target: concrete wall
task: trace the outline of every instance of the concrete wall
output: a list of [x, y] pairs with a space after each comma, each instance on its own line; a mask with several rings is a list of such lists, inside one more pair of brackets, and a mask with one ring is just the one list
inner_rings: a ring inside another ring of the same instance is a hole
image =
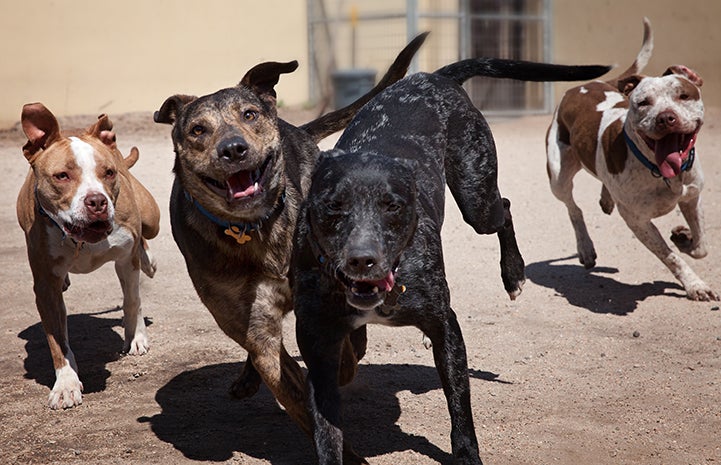
[[41, 101], [57, 115], [110, 113], [156, 110], [173, 93], [200, 95], [236, 84], [249, 68], [262, 61], [300, 61], [300, 67], [294, 74], [282, 77], [278, 88], [280, 101], [289, 104], [303, 104], [308, 98], [308, 55], [305, 1], [265, 0], [261, 2], [246, 0], [126, 0], [113, 2], [105, 0], [0, 0], [0, 129], [18, 122], [23, 103]]
[[[650, 19], [654, 33], [654, 54], [643, 73], [656, 76], [673, 64], [683, 64], [699, 73], [704, 79], [702, 93], [706, 106], [721, 106], [721, 28], [718, 23], [721, 16], [721, 1], [717, 0], [628, 0], [553, 0], [553, 60], [560, 63], [589, 63], [618, 64], [618, 69], [610, 73], [609, 78], [619, 74], [632, 63], [640, 47], [643, 32], [642, 19], [645, 15]], [[555, 95], [556, 101], [560, 100], [563, 90], [573, 86], [557, 84]]]
[[[168, 96], [177, 93], [201, 95], [235, 84], [251, 66], [263, 61], [299, 60], [301, 66], [294, 74], [282, 77], [278, 89], [281, 103], [298, 106], [309, 99], [306, 2], [302, 0], [210, 0], [203, 2], [184, 0], [126, 0], [118, 2], [103, 0], [0, 0], [0, 129], [18, 122], [22, 104], [40, 100], [58, 115], [116, 113], [156, 110]], [[618, 73], [633, 61], [642, 39], [642, 16], [650, 17], [655, 33], [655, 52], [646, 72], [656, 75], [672, 64], [686, 64], [705, 78], [703, 93], [706, 105], [721, 106], [721, 28], [716, 24], [721, 16], [721, 0], [686, 0], [681, 4], [676, 0], [553, 0], [552, 61], [560, 63], [606, 63], [619, 65]], [[422, 54], [431, 51], [446, 35], [438, 30]], [[559, 84], [554, 86], [556, 102], [570, 85]], [[457, 7], [457, 0], [442, 0], [444, 9]]]

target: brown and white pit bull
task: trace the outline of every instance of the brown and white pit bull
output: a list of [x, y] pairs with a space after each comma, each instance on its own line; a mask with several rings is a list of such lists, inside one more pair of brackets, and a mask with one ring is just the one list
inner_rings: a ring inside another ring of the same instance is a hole
[[697, 276], [684, 260], [667, 245], [651, 220], [671, 212], [677, 204], [688, 225], [674, 228], [671, 238], [680, 251], [698, 259], [706, 256], [703, 213], [700, 204], [703, 175], [695, 150], [695, 143], [704, 118], [704, 109], [699, 88], [703, 80], [691, 69], [679, 65], [671, 66], [661, 77], [646, 77], [638, 74], [649, 60], [654, 45], [649, 21], [644, 18], [644, 41], [635, 62], [617, 79], [605, 82], [594, 81], [567, 91], [555, 113], [547, 135], [547, 169], [553, 194], [566, 205], [575, 233], [580, 262], [587, 268], [595, 267], [596, 253], [584, 221], [582, 212], [573, 199], [573, 176], [583, 168], [603, 183], [600, 204], [605, 213], [610, 214], [616, 204], [620, 215], [639, 240], [664, 263], [681, 283], [691, 300], [719, 300], [719, 295]]
[[51, 352], [57, 378], [48, 399], [50, 409], [68, 408], [82, 403], [82, 387], [73, 353], [69, 346], [66, 309], [62, 294], [70, 284], [68, 273], [90, 273], [109, 261], [115, 261], [115, 269], [122, 287], [125, 336], [124, 353], [144, 355], [149, 347], [139, 294], [139, 274], [141, 269], [152, 278], [157, 266], [148, 250], [146, 240], [155, 237], [159, 230], [159, 209], [152, 196], [129, 171], [138, 159], [138, 150], [134, 146], [125, 160], [117, 147], [111, 123], [106, 115], [101, 115], [96, 123], [83, 131], [61, 133], [58, 122], [53, 114], [39, 102], [23, 106], [21, 124], [28, 141], [22, 150], [31, 168], [18, 196], [17, 207], [18, 220], [25, 233], [29, 262], [33, 274], [36, 303]]

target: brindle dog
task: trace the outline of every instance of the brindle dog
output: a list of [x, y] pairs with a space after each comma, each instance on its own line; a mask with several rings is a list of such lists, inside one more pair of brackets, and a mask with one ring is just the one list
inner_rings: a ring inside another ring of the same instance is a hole
[[[281, 63], [269, 62], [257, 65], [246, 74], [238, 85], [201, 97], [177, 95], [168, 98], [154, 115], [155, 122], [173, 125], [172, 138], [176, 155], [174, 170], [176, 176], [171, 194], [170, 209], [173, 236], [185, 259], [188, 271], [196, 290], [222, 330], [249, 352], [241, 377], [231, 386], [231, 393], [238, 398], [253, 396], [262, 380], [305, 432], [311, 434], [311, 423], [306, 407], [306, 389], [303, 372], [296, 361], [287, 353], [282, 340], [282, 319], [292, 308], [292, 298], [287, 279], [292, 241], [299, 206], [308, 191], [310, 174], [319, 153], [317, 142], [344, 128], [359, 109], [375, 95], [404, 76], [414, 55], [428, 35], [423, 33], [408, 44], [376, 87], [352, 104], [299, 127], [290, 124], [277, 117], [275, 86], [280, 74], [293, 72], [298, 62]], [[347, 449], [347, 463], [358, 463], [360, 459]], [[353, 372], [343, 378], [352, 379]]]

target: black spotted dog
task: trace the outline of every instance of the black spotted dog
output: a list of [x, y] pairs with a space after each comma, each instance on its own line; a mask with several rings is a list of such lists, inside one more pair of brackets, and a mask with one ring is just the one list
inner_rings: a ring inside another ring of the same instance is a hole
[[502, 198], [497, 186], [497, 164], [494, 140], [485, 120], [460, 85], [474, 75], [529, 80], [574, 80], [598, 76], [608, 71], [607, 66], [573, 67], [484, 58], [457, 62], [432, 74], [420, 73], [407, 77], [380, 93], [357, 114], [332, 151], [322, 154], [312, 177], [309, 195], [298, 218], [292, 267], [297, 340], [308, 371], [309, 399], [316, 451], [321, 464], [341, 464], [343, 445], [338, 375], [349, 370], [342, 365], [348, 334], [359, 357], [365, 352], [365, 324], [376, 323], [394, 326], [412, 325], [423, 331], [430, 339], [453, 425], [451, 439], [455, 463], [481, 464], [472, 416], [466, 356], [462, 333], [450, 303], [443, 262], [440, 233], [444, 214], [444, 182], [448, 185], [466, 221], [480, 234], [497, 234], [500, 239], [502, 280], [512, 299], [518, 295], [524, 282], [524, 263], [517, 246], [508, 201]]

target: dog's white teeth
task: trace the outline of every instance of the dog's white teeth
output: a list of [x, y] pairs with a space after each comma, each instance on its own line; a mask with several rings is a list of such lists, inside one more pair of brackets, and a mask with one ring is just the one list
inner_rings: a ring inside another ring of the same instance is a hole
[[358, 293], [358, 288], [354, 287], [352, 287], [351, 290], [354, 293]]
[[377, 293], [379, 292], [379, 288], [377, 286], [373, 288], [373, 293]]
[[257, 182], [255, 182], [253, 188], [254, 186], [254, 191], [256, 191], [256, 193], [259, 189], [259, 183]]

